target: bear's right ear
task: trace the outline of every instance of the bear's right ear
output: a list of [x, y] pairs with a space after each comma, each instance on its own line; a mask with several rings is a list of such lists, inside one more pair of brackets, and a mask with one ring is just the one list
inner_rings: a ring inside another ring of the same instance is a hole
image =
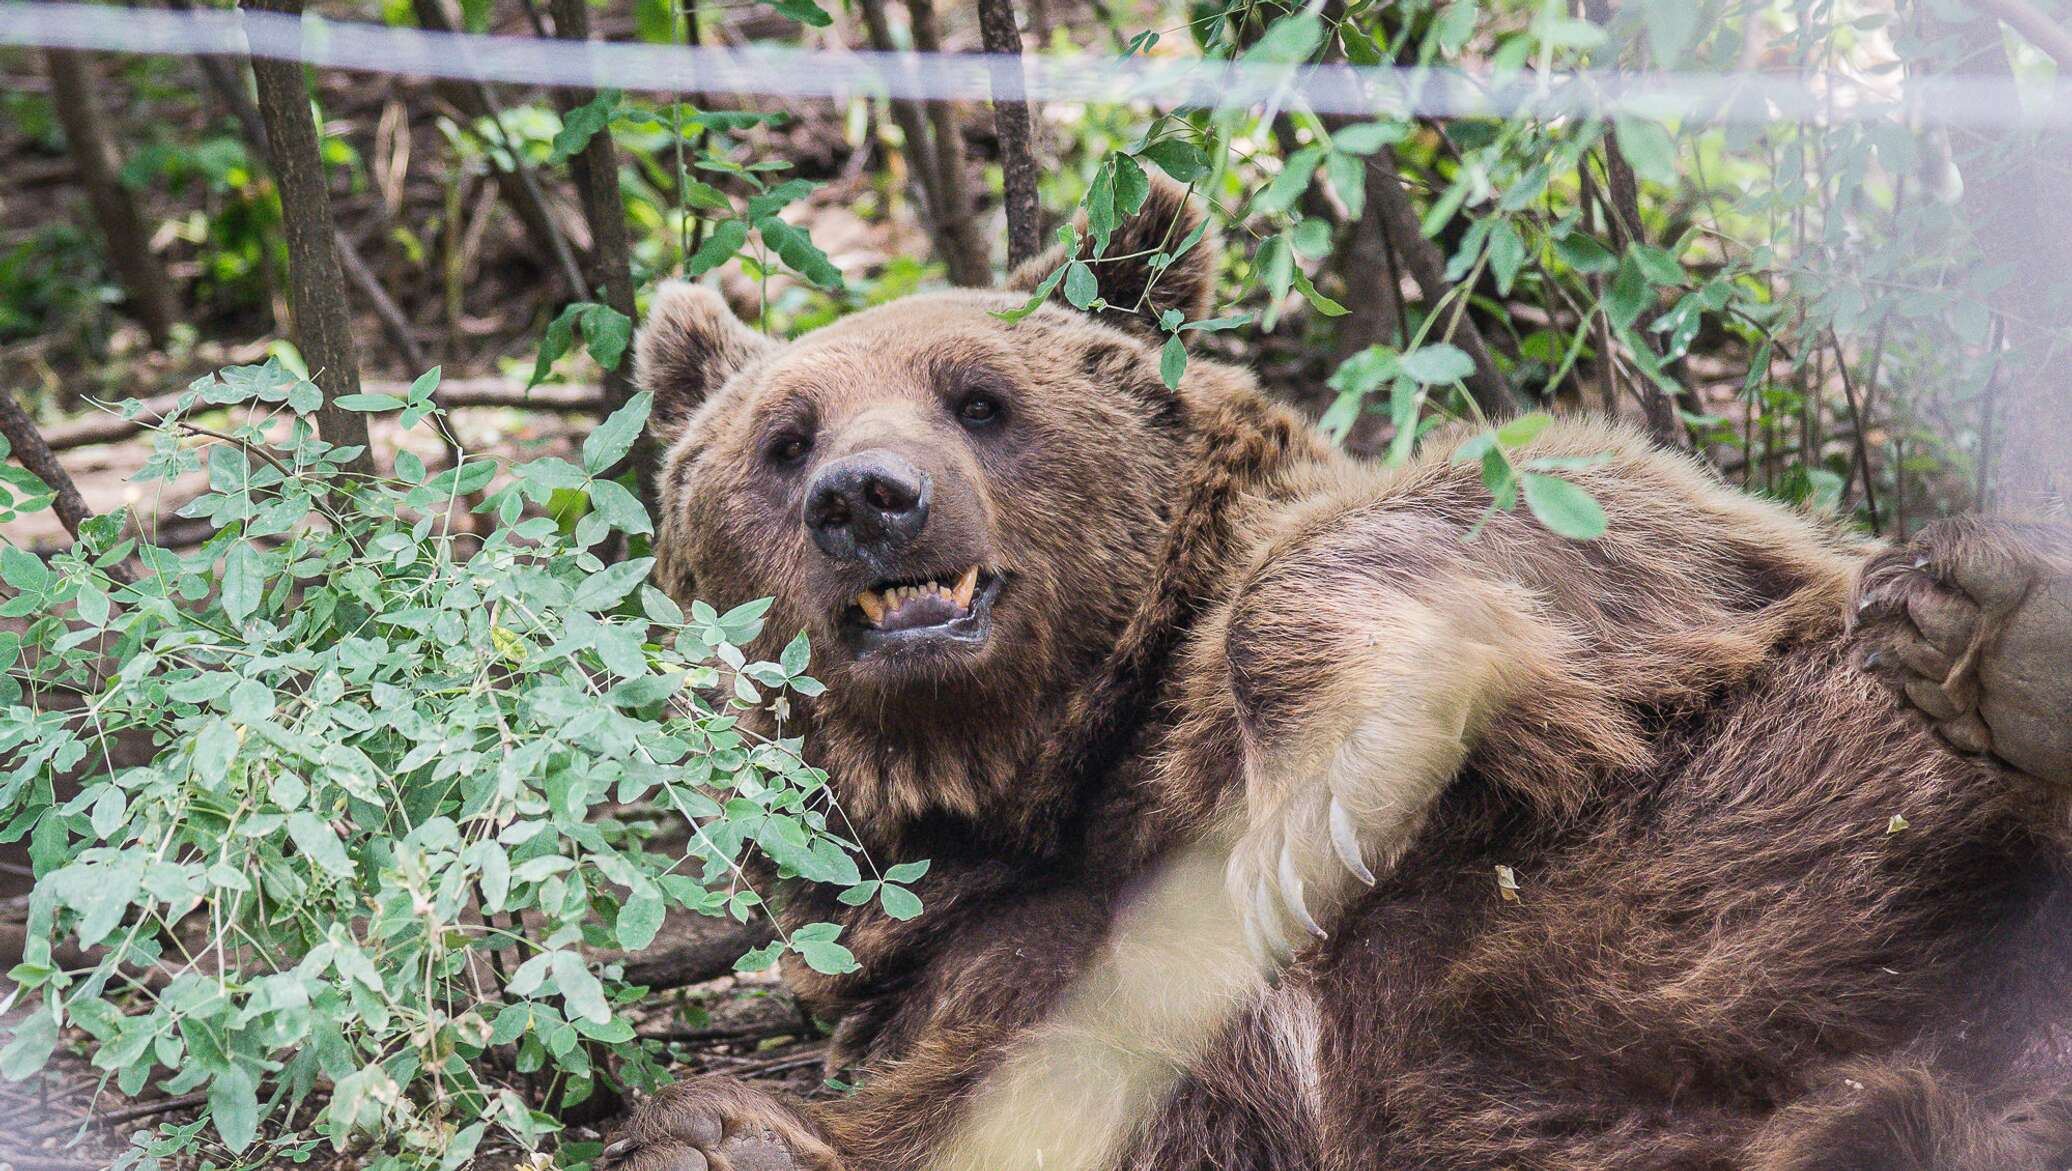
[[704, 399], [751, 359], [778, 346], [740, 321], [716, 291], [674, 280], [661, 286], [655, 293], [635, 345], [635, 379], [639, 386], [655, 395], [649, 421], [649, 431], [663, 442], [672, 441]]
[[[1083, 216], [1076, 222], [1080, 238], [1078, 258], [1089, 260], [1097, 280], [1099, 296], [1110, 308], [1100, 314], [1103, 320], [1163, 338], [1156, 322], [1163, 310], [1176, 309], [1190, 322], [1208, 316], [1213, 302], [1222, 242], [1206, 225], [1206, 209], [1185, 187], [1162, 176], [1153, 176], [1143, 205], [1115, 228], [1101, 259], [1094, 259]], [[1034, 292], [1069, 259], [1060, 244], [1015, 268], [1003, 286], [1010, 291]], [[1155, 258], [1178, 251], [1184, 243], [1189, 246], [1162, 268], [1152, 265]], [[1067, 301], [1062, 280], [1053, 286], [1053, 299]]]

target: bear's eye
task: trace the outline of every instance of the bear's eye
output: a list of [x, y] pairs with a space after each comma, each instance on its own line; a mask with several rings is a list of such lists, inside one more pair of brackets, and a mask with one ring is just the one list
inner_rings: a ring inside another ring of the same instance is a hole
[[797, 464], [811, 449], [812, 443], [809, 437], [794, 433], [787, 433], [775, 437], [766, 447], [766, 456], [771, 463], [781, 466]]
[[990, 394], [982, 392], [973, 392], [965, 397], [957, 407], [958, 420], [969, 427], [981, 426], [995, 422], [1005, 410], [999, 400]]

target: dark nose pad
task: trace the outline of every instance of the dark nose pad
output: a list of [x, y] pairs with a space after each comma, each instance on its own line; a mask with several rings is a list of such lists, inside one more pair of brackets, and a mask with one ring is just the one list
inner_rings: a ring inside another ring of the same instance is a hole
[[871, 451], [845, 457], [818, 470], [808, 488], [803, 519], [816, 545], [828, 556], [845, 560], [878, 561], [917, 538], [927, 520], [931, 487], [930, 478], [902, 457], [888, 451]]

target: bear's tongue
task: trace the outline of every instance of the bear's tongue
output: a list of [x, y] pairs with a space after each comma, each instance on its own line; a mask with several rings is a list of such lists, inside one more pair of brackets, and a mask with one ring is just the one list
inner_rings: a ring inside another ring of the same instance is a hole
[[978, 566], [974, 565], [954, 584], [946, 586], [934, 581], [916, 585], [890, 587], [883, 590], [867, 590], [858, 596], [857, 604], [871, 625], [883, 631], [897, 631], [943, 624], [968, 615], [978, 576]]

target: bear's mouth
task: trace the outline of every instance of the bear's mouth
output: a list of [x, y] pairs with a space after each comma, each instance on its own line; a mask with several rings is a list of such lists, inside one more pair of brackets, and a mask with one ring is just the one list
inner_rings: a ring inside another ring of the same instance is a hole
[[989, 632], [992, 607], [1002, 587], [1002, 577], [974, 564], [957, 574], [877, 583], [859, 593], [845, 611], [843, 628], [859, 658], [925, 645], [982, 643]]

